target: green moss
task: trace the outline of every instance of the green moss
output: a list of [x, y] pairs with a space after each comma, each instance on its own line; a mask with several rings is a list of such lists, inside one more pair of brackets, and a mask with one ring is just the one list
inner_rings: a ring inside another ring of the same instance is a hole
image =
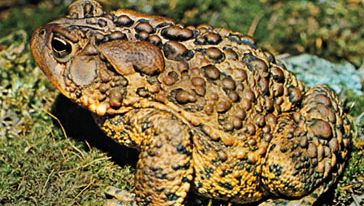
[[21, 29], [25, 30], [29, 35], [33, 30], [34, 28], [40, 26], [49, 21], [57, 17], [65, 14], [67, 8], [66, 3], [53, 5], [50, 1], [45, 1], [36, 6], [24, 6], [19, 8], [17, 7], [10, 9], [8, 14], [6, 14], [7, 18], [3, 20], [0, 20], [0, 37], [13, 31]]
[[0, 157], [0, 204], [33, 205], [55, 205], [96, 204], [100, 205], [103, 200], [104, 189], [109, 185], [113, 185], [122, 188], [131, 189], [133, 182], [132, 174], [129, 166], [121, 167], [108, 160], [111, 159], [97, 149], [86, 150], [86, 144], [65, 137], [49, 118], [45, 120], [37, 120], [33, 126], [26, 135], [21, 135], [15, 138], [1, 140]]
[[347, 90], [345, 94], [343, 96], [345, 97], [349, 107], [351, 108], [351, 115], [355, 117], [357, 117], [362, 114], [364, 113], [364, 95], [358, 95], [353, 92], [349, 90]]

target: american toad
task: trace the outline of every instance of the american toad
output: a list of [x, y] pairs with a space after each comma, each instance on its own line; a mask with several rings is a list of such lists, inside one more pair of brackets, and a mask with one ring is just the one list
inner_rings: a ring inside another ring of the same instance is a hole
[[140, 205], [183, 205], [188, 191], [192, 189], [202, 196], [239, 203], [274, 202], [290, 201], [310, 204], [333, 184], [341, 173], [347, 156], [350, 139], [350, 126], [338, 97], [327, 87], [322, 85], [308, 89], [280, 64], [271, 53], [258, 48], [251, 37], [221, 28], [214, 28], [208, 25], [184, 26], [164, 17], [152, 16], [125, 9], [105, 13], [99, 3], [92, 0], [78, 0], [70, 5], [68, 15], [53, 21], [34, 31], [31, 41], [31, 49], [36, 62], [57, 89], [68, 98], [92, 112], [96, 122], [107, 135], [120, 143], [140, 151], [136, 174], [135, 197], [131, 202]]

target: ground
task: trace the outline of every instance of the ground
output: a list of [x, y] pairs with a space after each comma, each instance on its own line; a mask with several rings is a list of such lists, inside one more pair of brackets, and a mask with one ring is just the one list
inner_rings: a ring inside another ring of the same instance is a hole
[[[137, 154], [133, 151], [117, 145], [103, 135], [95, 126], [87, 113], [58, 94], [34, 63], [29, 52], [28, 42], [31, 31], [36, 27], [64, 13], [69, 1], [46, 0], [39, 2], [35, 0], [21, 1], [6, 0], [0, 3], [0, 205], [91, 205], [105, 201], [104, 190], [109, 185], [127, 189], [133, 189], [133, 168]], [[185, 24], [209, 23], [250, 34], [256, 38], [259, 46], [270, 49], [274, 54], [281, 56], [305, 53], [314, 54], [334, 62], [350, 61], [358, 71], [363, 69], [364, 43], [362, 39], [364, 32], [363, 13], [358, 12], [364, 5], [362, 1], [357, 0], [343, 1], [292, 1], [286, 4], [271, 0], [262, 0], [252, 4], [247, 1], [221, 0], [172, 1], [160, 0], [150, 1], [138, 0], [121, 3], [116, 0], [103, 1], [108, 9], [122, 7], [126, 7], [149, 13], [165, 15]], [[354, 128], [351, 157], [343, 176], [335, 187], [317, 205], [323, 205], [325, 200], [332, 199], [327, 205], [348, 205], [364, 197], [364, 95], [347, 89], [340, 96], [347, 99], [348, 109], [352, 108], [351, 113]], [[220, 205], [219, 202], [197, 198], [195, 205]]]

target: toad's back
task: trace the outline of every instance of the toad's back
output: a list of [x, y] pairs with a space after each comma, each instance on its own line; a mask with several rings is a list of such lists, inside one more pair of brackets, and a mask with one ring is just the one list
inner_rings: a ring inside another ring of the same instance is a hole
[[[342, 171], [349, 141], [350, 128], [336, 95], [325, 86], [319, 86], [308, 90], [269, 53], [258, 48], [251, 37], [227, 30], [206, 25], [184, 27], [167, 18], [147, 15], [124, 9], [105, 14], [97, 2], [87, 0], [77, 1], [70, 5], [68, 17], [55, 20], [34, 33], [32, 39], [32, 51], [39, 66], [61, 92], [77, 103], [95, 113], [96, 121], [107, 134], [121, 143], [144, 151], [150, 148], [154, 140], [149, 133], [145, 134], [146, 128], [153, 128], [157, 131], [164, 131], [169, 123], [176, 124], [174, 134], [188, 132], [185, 142], [176, 143], [182, 164], [172, 167], [174, 172], [178, 170], [186, 172], [176, 184], [187, 190], [192, 182], [197, 192], [205, 196], [242, 203], [255, 202], [270, 195], [294, 197], [304, 197], [311, 193], [320, 194], [328, 188]], [[187, 192], [166, 192], [164, 188], [159, 192], [169, 201], [182, 202]], [[137, 202], [142, 203], [148, 193], [136, 185]], [[162, 139], [158, 144], [174, 144], [175, 139]], [[163, 163], [159, 170], [168, 175], [170, 168]], [[160, 151], [161, 159], [169, 160], [168, 153]], [[141, 155], [143, 166], [148, 157]], [[147, 181], [144, 177], [139, 177], [138, 181]], [[156, 204], [158, 199], [151, 199], [151, 203]]]

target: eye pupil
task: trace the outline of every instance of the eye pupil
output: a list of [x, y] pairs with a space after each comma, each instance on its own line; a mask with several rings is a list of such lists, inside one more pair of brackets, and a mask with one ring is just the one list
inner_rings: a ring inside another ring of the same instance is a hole
[[44, 30], [43, 28], [40, 32], [40, 35], [43, 36], [46, 34], [45, 28]]
[[61, 58], [66, 56], [71, 53], [72, 49], [72, 48], [71, 44], [66, 41], [63, 40], [56, 37], [54, 38], [53, 38], [51, 43], [52, 45], [53, 50], [56, 56]]

